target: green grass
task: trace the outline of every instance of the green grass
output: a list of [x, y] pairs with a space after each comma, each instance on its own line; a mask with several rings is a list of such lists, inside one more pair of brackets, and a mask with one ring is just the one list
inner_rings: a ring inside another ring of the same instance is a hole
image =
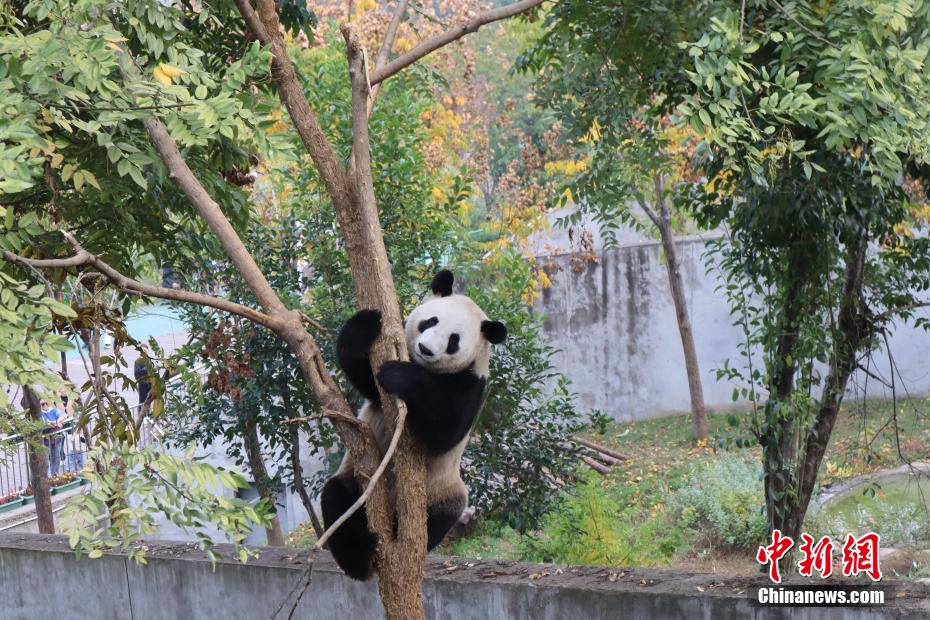
[[[677, 514], [666, 505], [670, 497], [687, 483], [694, 468], [707, 467], [725, 454], [743, 455], [750, 460], [758, 460], [762, 452], [748, 431], [751, 414], [709, 414], [710, 443], [697, 447], [691, 439], [691, 418], [686, 415], [627, 424], [611, 423], [604, 434], [590, 434], [592, 440], [621, 452], [630, 458], [605, 477], [585, 473], [583, 482], [565, 495], [560, 505], [550, 513], [539, 531], [524, 535], [487, 520], [468, 536], [446, 543], [438, 552], [474, 557], [581, 563], [604, 563], [634, 565], [669, 565], [689, 569], [753, 573], [757, 569], [750, 550], [707, 548], [703, 534], [679, 527]], [[930, 448], [930, 399], [898, 400], [896, 417], [890, 401], [848, 402], [841, 411], [819, 475], [822, 484], [902, 464], [900, 454], [911, 460], [926, 458]], [[745, 440], [748, 447], [735, 448], [736, 439]]]

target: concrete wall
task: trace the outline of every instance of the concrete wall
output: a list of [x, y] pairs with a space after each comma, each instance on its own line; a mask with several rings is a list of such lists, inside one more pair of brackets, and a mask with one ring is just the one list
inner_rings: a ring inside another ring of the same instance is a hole
[[[547, 342], [562, 350], [556, 357], [556, 367], [570, 378], [584, 408], [598, 408], [618, 421], [640, 420], [690, 410], [690, 400], [679, 333], [668, 285], [667, 274], [658, 243], [645, 243], [597, 252], [597, 262], [583, 262], [568, 256], [540, 257], [540, 262], [555, 265], [551, 287], [543, 290], [533, 309], [545, 317], [544, 330]], [[692, 318], [706, 405], [716, 410], [732, 407], [733, 383], [716, 380], [715, 372], [728, 358], [732, 364], [743, 364], [737, 348], [743, 340], [742, 331], [734, 326], [726, 299], [714, 290], [721, 283], [714, 270], [707, 274], [704, 240], [695, 238], [678, 241], [685, 288]], [[903, 381], [898, 379], [899, 397], [904, 393], [902, 383], [911, 395], [930, 395], [930, 333], [905, 324], [897, 326], [890, 343]], [[890, 378], [886, 353], [875, 356], [873, 372]], [[874, 380], [868, 383], [867, 397], [890, 397], [890, 393]], [[861, 373], [851, 382], [852, 387], [866, 385], [866, 376]]]
[[[214, 567], [188, 544], [152, 543], [146, 566], [137, 565], [120, 554], [108, 554], [98, 560], [76, 559], [62, 536], [0, 535], [0, 618], [7, 620], [57, 618], [106, 620], [110, 619], [261, 620], [269, 617], [285, 602], [280, 618], [288, 617], [293, 598], [305, 582], [305, 552], [288, 548], [265, 548], [259, 557], [246, 565], [224, 560]], [[629, 618], [638, 620], [715, 619], [870, 620], [880, 618], [919, 619], [930, 615], [930, 588], [916, 584], [886, 584], [885, 608], [770, 608], [756, 606], [751, 599], [763, 580], [645, 569], [610, 569], [590, 566], [561, 568], [551, 565], [430, 557], [423, 594], [427, 619], [460, 620], [532, 619], [539, 620]], [[324, 552], [316, 561], [309, 587], [293, 617], [318, 620], [365, 620], [383, 618], [375, 582], [358, 583], [343, 576]], [[858, 587], [874, 589], [869, 583], [859, 581]]]

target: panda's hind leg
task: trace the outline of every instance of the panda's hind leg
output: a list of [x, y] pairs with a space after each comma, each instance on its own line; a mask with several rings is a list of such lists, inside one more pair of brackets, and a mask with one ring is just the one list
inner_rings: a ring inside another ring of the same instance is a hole
[[[348, 576], [358, 580], [367, 580], [374, 572], [373, 560], [379, 538], [369, 530], [366, 511], [364, 505], [345, 521], [333, 534], [329, 540], [329, 549], [337, 563]], [[321, 506], [325, 527], [329, 528], [362, 495], [362, 489], [350, 471], [332, 476], [324, 485], [321, 497]]]
[[427, 511], [427, 551], [431, 550], [442, 542], [446, 535], [457, 522], [466, 506], [467, 497], [457, 495], [429, 504]]

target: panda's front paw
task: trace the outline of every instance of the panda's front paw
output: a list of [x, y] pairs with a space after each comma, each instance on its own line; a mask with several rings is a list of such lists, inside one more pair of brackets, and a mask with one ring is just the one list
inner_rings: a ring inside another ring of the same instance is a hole
[[401, 395], [408, 391], [412, 383], [413, 375], [416, 369], [416, 365], [410, 362], [392, 361], [387, 361], [382, 366], [377, 375], [377, 379], [386, 392]]
[[364, 309], [359, 311], [345, 322], [340, 332], [337, 346], [344, 351], [360, 352], [366, 355], [372, 344], [381, 332], [381, 311], [374, 309]]

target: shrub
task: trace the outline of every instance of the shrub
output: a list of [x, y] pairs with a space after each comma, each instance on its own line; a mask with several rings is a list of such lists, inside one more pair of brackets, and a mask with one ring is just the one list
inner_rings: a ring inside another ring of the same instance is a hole
[[765, 538], [766, 526], [763, 489], [761, 478], [761, 466], [748, 455], [725, 455], [721, 458], [693, 467], [684, 486], [673, 494], [668, 505], [678, 517], [678, 524], [699, 534], [707, 546], [716, 548], [753, 549]]
[[541, 332], [541, 320], [529, 313], [520, 295], [530, 284], [532, 269], [521, 255], [514, 253], [499, 257], [494, 278], [482, 277], [483, 266], [469, 274], [480, 284], [468, 287], [467, 293], [494, 319], [504, 321], [508, 330], [507, 341], [494, 349], [486, 400], [465, 454], [464, 478], [470, 490], [469, 501], [481, 517], [493, 516], [521, 533], [536, 528], [543, 516], [559, 500], [558, 485], [573, 477], [578, 455], [567, 441], [584, 427], [585, 419], [578, 410], [567, 379], [555, 369], [553, 359], [556, 349], [545, 344]]
[[597, 564], [651, 566], [667, 563], [686, 543], [682, 528], [669, 525], [662, 514], [648, 512], [633, 503], [630, 489], [610, 489], [608, 481], [589, 471], [581, 484], [563, 492], [561, 501], [556, 509], [547, 514], [540, 534], [525, 537], [521, 546], [526, 560], [570, 564]]

